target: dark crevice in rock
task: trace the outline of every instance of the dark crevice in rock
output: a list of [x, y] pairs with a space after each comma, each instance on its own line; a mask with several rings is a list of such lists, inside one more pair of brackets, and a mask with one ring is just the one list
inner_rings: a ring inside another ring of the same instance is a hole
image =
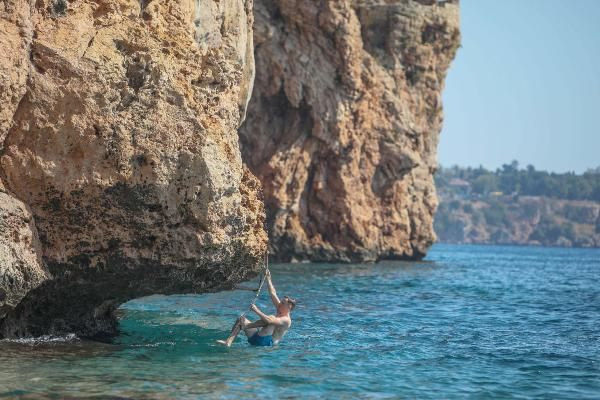
[[138, 60], [134, 59], [133, 62], [128, 63], [127, 67], [126, 76], [128, 80], [128, 85], [137, 92], [141, 88], [145, 85], [149, 74], [149, 71], [146, 65]]
[[[277, 94], [270, 96], [266, 96], [260, 101], [264, 102], [264, 107], [270, 110], [269, 116], [259, 116], [249, 115], [246, 121], [240, 130], [240, 141], [243, 159], [250, 168], [253, 169], [274, 155], [274, 153], [280, 149], [289, 149], [292, 147], [300, 145], [312, 134], [313, 125], [312, 112], [311, 107], [307, 104], [306, 99], [303, 99], [298, 107], [295, 107], [290, 103], [282, 85]], [[244, 134], [247, 126], [249, 128], [255, 123], [257, 118], [268, 118], [272, 123], [279, 134], [269, 138], [268, 142], [265, 143], [261, 141]], [[282, 124], [280, 121], [286, 121]]]
[[355, 10], [361, 25], [361, 35], [364, 49], [375, 58], [381, 62], [389, 61], [386, 55], [389, 50], [388, 38], [390, 33], [390, 17], [393, 11], [387, 7], [360, 7]]
[[68, 4], [66, 0], [55, 0], [51, 3], [50, 8], [51, 15], [55, 18], [62, 17], [66, 15], [68, 7]]

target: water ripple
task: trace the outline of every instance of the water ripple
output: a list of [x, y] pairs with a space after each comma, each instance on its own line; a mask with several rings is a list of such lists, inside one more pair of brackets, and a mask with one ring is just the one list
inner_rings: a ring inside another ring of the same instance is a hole
[[[199, 296], [152, 296], [123, 305], [122, 334], [113, 344], [94, 343], [70, 337], [0, 342], [0, 397], [51, 398], [113, 397], [118, 398], [341, 398], [578, 398], [600, 399], [600, 250], [590, 250], [471, 246], [436, 246], [425, 263], [382, 262], [376, 265], [347, 265], [289, 264], [272, 266], [279, 294], [288, 294], [300, 299], [291, 331], [280, 345], [272, 348], [254, 348], [241, 338], [228, 350], [214, 343], [226, 336], [233, 321], [250, 300], [250, 292], [242, 290]], [[262, 295], [260, 306], [269, 309], [268, 296]]]

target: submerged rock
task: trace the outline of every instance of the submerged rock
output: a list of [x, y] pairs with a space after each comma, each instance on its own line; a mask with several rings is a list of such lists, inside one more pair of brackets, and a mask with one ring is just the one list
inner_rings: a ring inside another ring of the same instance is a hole
[[[260, 183], [242, 164], [237, 134], [253, 84], [252, 0], [194, 0], [172, 1], [103, 0], [70, 2], [62, 0], [8, 0], [0, 5], [0, 41], [4, 55], [0, 60], [0, 100], [1, 180], [9, 195], [2, 193], [1, 215], [12, 211], [17, 222], [1, 221], [0, 261], [21, 274], [30, 273], [35, 277], [23, 285], [2, 285], [12, 308], [0, 323], [0, 336], [13, 337], [72, 332], [85, 337], [114, 332], [115, 320], [112, 311], [125, 300], [156, 293], [204, 292], [227, 288], [256, 273], [267, 246]], [[8, 256], [3, 250], [18, 246], [6, 238], [18, 234], [23, 237], [24, 250]]]
[[240, 132], [244, 159], [264, 185], [271, 251], [278, 260], [359, 261], [392, 258], [418, 259], [424, 256], [435, 237], [431, 224], [437, 201], [432, 175], [436, 169], [436, 151], [442, 120], [441, 93], [447, 70], [460, 42], [458, 1], [340, 0], [313, 1], [270, 0], [256, 3], [255, 37], [257, 74], [247, 119]]

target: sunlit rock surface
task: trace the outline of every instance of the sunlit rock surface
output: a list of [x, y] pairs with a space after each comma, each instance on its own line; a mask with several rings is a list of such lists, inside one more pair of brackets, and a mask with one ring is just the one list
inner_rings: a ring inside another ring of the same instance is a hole
[[[0, 144], [0, 177], [4, 190], [0, 212], [18, 222], [0, 222], [0, 260], [19, 273], [36, 275], [27, 285], [1, 285], [11, 309], [0, 324], [0, 336], [10, 337], [73, 332], [86, 337], [115, 332], [113, 309], [128, 299], [155, 293], [203, 292], [227, 288], [256, 273], [267, 246], [260, 183], [242, 164], [237, 131], [245, 113], [254, 77], [252, 0], [118, 0], [48, 1], [5, 0], [0, 3]], [[24, 251], [6, 255], [7, 235], [21, 235]]]
[[359, 261], [390, 258], [417, 259], [423, 257], [435, 238], [431, 223], [437, 201], [432, 175], [436, 168], [436, 150], [442, 122], [441, 94], [446, 73], [460, 42], [458, 1], [340, 0], [269, 0], [257, 2], [255, 13], [256, 79], [247, 119], [240, 132], [244, 159], [264, 185], [271, 251], [278, 260]]

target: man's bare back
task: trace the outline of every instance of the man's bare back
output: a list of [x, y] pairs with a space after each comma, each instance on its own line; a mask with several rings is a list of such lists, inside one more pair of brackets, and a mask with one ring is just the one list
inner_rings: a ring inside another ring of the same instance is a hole
[[267, 269], [266, 276], [270, 296], [276, 309], [276, 315], [266, 315], [255, 305], [251, 305], [251, 310], [257, 314], [260, 319], [254, 322], [249, 321], [247, 318], [243, 317], [237, 320], [233, 327], [230, 335], [226, 341], [217, 341], [229, 347], [233, 342], [241, 330], [244, 330], [250, 344], [260, 346], [268, 346], [278, 344], [291, 326], [291, 312], [295, 306], [295, 301], [289, 297], [285, 296], [280, 300], [277, 295], [271, 279], [270, 271]]

